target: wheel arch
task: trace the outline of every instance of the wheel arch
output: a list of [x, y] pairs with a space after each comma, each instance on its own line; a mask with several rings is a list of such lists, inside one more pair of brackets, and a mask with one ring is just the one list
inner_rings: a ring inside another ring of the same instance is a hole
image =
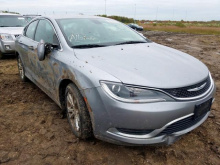
[[59, 95], [57, 96], [59, 96], [59, 100], [62, 110], [65, 110], [65, 92], [66, 88], [68, 85], [69, 84], [74, 82], [69, 79], [64, 79], [62, 80], [61, 81], [59, 85], [59, 92], [58, 90]]
[[67, 86], [71, 83], [72, 83], [77, 87], [80, 92], [82, 96], [83, 97], [84, 97], [84, 93], [80, 89], [79, 85], [78, 85], [73, 81], [70, 79], [62, 79], [59, 84], [59, 93], [58, 97], [59, 95], [59, 100], [62, 110], [65, 110], [65, 91]]
[[16, 50], [15, 53], [16, 59], [19, 55], [19, 54]]
[[80, 90], [80, 87], [70, 79], [65, 79], [61, 80], [61, 81], [59, 85], [59, 99], [61, 108], [64, 114], [66, 109], [65, 104], [65, 93], [67, 86], [71, 83], [73, 83], [78, 89], [84, 100], [86, 106], [89, 113], [92, 125], [93, 130], [94, 128], [94, 119], [93, 114], [86, 97], [85, 98], [85, 93], [84, 95], [83, 90]]

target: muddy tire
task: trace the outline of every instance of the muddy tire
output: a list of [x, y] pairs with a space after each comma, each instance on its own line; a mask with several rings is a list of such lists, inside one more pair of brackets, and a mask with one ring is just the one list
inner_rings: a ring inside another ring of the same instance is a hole
[[0, 61], [3, 57], [3, 55], [0, 50]]
[[18, 54], [17, 60], [19, 75], [20, 77], [23, 82], [27, 82], [28, 80], [28, 79], [25, 75], [25, 69], [21, 60], [20, 56]]
[[70, 125], [71, 129], [75, 136], [81, 139], [86, 139], [92, 136], [92, 126], [90, 116], [85, 102], [77, 87], [72, 83], [70, 83], [67, 87], [65, 93], [65, 100], [66, 110], [68, 121]]

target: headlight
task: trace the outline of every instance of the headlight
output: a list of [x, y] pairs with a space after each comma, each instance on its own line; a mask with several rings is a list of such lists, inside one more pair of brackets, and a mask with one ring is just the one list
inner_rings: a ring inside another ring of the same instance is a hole
[[13, 40], [12, 36], [9, 34], [0, 34], [0, 39], [5, 40]]
[[123, 102], [136, 103], [146, 103], [159, 102], [168, 101], [172, 101], [174, 100], [167, 95], [161, 92], [154, 90], [149, 89], [145, 89], [130, 87], [124, 85], [120, 83], [117, 83], [109, 82], [102, 81], [100, 82], [102, 87], [106, 93], [115, 99]]

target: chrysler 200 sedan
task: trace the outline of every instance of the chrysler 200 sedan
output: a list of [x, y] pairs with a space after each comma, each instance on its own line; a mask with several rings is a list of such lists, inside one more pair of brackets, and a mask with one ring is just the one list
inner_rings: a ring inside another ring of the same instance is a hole
[[214, 98], [216, 88], [208, 68], [202, 62], [187, 54], [165, 46], [152, 42], [125, 25], [112, 19], [97, 17], [76, 16], [70, 18], [42, 17], [34, 18], [25, 28], [23, 34], [16, 41], [16, 47], [18, 58], [18, 66], [21, 80], [25, 81], [28, 79], [32, 81], [57, 103], [66, 114], [72, 131], [77, 138], [86, 139], [93, 135], [99, 139], [117, 144], [128, 145], [163, 144], [171, 144], [185, 134], [202, 124], [208, 117]]

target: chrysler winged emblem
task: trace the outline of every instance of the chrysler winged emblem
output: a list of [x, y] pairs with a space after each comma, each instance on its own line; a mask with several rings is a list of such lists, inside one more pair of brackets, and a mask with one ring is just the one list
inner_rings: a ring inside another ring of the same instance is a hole
[[199, 87], [197, 87], [192, 89], [186, 90], [190, 92], [198, 91], [204, 88], [207, 83], [204, 83], [204, 84]]

